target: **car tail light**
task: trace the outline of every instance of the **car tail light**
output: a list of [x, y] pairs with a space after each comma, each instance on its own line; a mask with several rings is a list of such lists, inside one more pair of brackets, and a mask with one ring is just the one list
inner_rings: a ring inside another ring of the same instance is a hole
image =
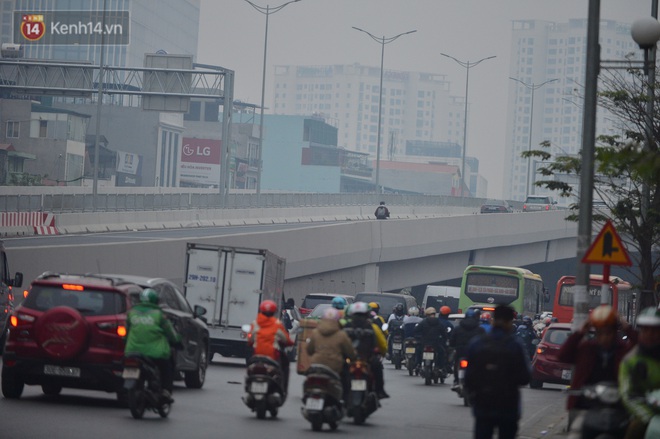
[[24, 290], [23, 293], [23, 297], [26, 298], [27, 298], [28, 294], [29, 294], [28, 291], [29, 290]]
[[18, 323], [18, 318], [15, 316], [11, 316], [10, 319], [10, 325], [13, 327], [17, 327]]
[[545, 210], [550, 210], [550, 206], [548, 205], [546, 205], [545, 208]]
[[523, 206], [523, 210], [526, 210], [527, 209], [527, 205], [525, 203]]
[[545, 346], [538, 346], [536, 350], [536, 353], [539, 354], [543, 354], [547, 349], [547, 347]]
[[33, 323], [36, 319], [35, 317], [27, 314], [19, 313], [20, 314], [12, 315], [10, 318], [10, 322], [13, 327], [16, 327], [21, 324], [26, 323]]
[[13, 293], [10, 292], [8, 295], [8, 297], [9, 301], [13, 301], [14, 300], [14, 296]]
[[299, 310], [302, 316], [306, 316], [311, 313], [312, 309], [303, 308], [299, 308]]
[[468, 364], [468, 361], [465, 359], [461, 359], [459, 363], [461, 369], [463, 369], [467, 368]]
[[125, 337], [127, 334], [127, 330], [125, 325], [120, 322], [114, 321], [107, 321], [105, 322], [97, 322], [97, 326], [101, 331], [109, 333], [115, 334], [121, 337]]
[[62, 287], [65, 290], [80, 291], [84, 291], [84, 287], [82, 285], [72, 284], [63, 284]]

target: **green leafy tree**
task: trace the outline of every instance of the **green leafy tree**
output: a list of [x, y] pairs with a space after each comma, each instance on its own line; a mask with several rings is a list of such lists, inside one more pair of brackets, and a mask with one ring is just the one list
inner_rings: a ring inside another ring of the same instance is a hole
[[[660, 140], [660, 107], [657, 95], [654, 101], [654, 115], [652, 123], [648, 124], [649, 87], [645, 75], [640, 71], [632, 68], [624, 71], [606, 71], [601, 73], [599, 97], [599, 112], [605, 109], [618, 121], [621, 135], [602, 135], [598, 137], [594, 155], [594, 200], [599, 198], [605, 202], [606, 207], [593, 210], [593, 220], [598, 226], [610, 219], [626, 243], [634, 265], [639, 268], [639, 276], [630, 271], [637, 279], [637, 285], [643, 293], [639, 307], [658, 305], [658, 297], [652, 293], [660, 265], [660, 154], [658, 147]], [[581, 172], [581, 155], [553, 155], [549, 152], [551, 144], [543, 141], [539, 150], [522, 152], [523, 157], [534, 157], [541, 160], [542, 165], [539, 171], [543, 177], [534, 185], [556, 191], [562, 197], [578, 199], [579, 185], [575, 184]], [[581, 207], [579, 200], [569, 206], [569, 220], [576, 221]], [[654, 83], [653, 93], [660, 86]]]

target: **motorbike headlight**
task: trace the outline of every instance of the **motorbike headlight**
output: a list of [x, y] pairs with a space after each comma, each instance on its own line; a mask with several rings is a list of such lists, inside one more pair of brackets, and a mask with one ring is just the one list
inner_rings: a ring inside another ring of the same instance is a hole
[[603, 385], [599, 384], [600, 385], [596, 385], [596, 393], [599, 399], [603, 402], [607, 404], [614, 404], [618, 402], [620, 397], [619, 395], [618, 388], [614, 386]]

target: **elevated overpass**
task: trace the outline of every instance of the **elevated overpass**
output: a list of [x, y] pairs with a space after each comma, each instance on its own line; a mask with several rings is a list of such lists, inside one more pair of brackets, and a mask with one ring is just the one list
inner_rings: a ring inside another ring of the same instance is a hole
[[[299, 299], [309, 292], [352, 293], [363, 291], [386, 291], [458, 278], [468, 264], [528, 266], [570, 259], [576, 256], [577, 223], [565, 221], [567, 212], [562, 210], [535, 213], [477, 214], [475, 208], [445, 207], [435, 209], [411, 206], [393, 209], [393, 218], [386, 220], [372, 220], [374, 207], [356, 207], [349, 209], [309, 208], [305, 211], [286, 212], [264, 209], [259, 212], [237, 214], [235, 219], [224, 218], [226, 224], [264, 223], [271, 224], [305, 221], [317, 221], [318, 225], [304, 228], [210, 236], [190, 233], [189, 237], [174, 239], [131, 234], [131, 229], [151, 224], [153, 229], [164, 229], [162, 213], [152, 213], [133, 223], [118, 223], [119, 230], [129, 230], [125, 239], [108, 240], [108, 244], [67, 245], [56, 238], [49, 239], [47, 245], [36, 247], [13, 247], [10, 240], [6, 242], [12, 271], [23, 271], [27, 282], [43, 271], [126, 273], [166, 277], [183, 286], [186, 241], [212, 244], [267, 249], [287, 259], [285, 291], [288, 297]], [[109, 228], [112, 221], [95, 216], [86, 226], [80, 217], [67, 219], [69, 228]], [[118, 213], [105, 213], [118, 221]]]

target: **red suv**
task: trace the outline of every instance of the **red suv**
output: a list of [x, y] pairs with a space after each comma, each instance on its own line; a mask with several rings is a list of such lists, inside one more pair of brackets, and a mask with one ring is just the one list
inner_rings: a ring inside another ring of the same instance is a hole
[[20, 398], [25, 385], [41, 385], [43, 392], [49, 395], [59, 394], [63, 387], [117, 392], [118, 398], [123, 398], [122, 361], [124, 354], [126, 328], [125, 323], [131, 295], [138, 295], [142, 288], [138, 285], [114, 278], [95, 275], [76, 275], [45, 273], [32, 282], [27, 298], [14, 311], [10, 318], [10, 328], [3, 357], [2, 378], [2, 393], [7, 398]]

